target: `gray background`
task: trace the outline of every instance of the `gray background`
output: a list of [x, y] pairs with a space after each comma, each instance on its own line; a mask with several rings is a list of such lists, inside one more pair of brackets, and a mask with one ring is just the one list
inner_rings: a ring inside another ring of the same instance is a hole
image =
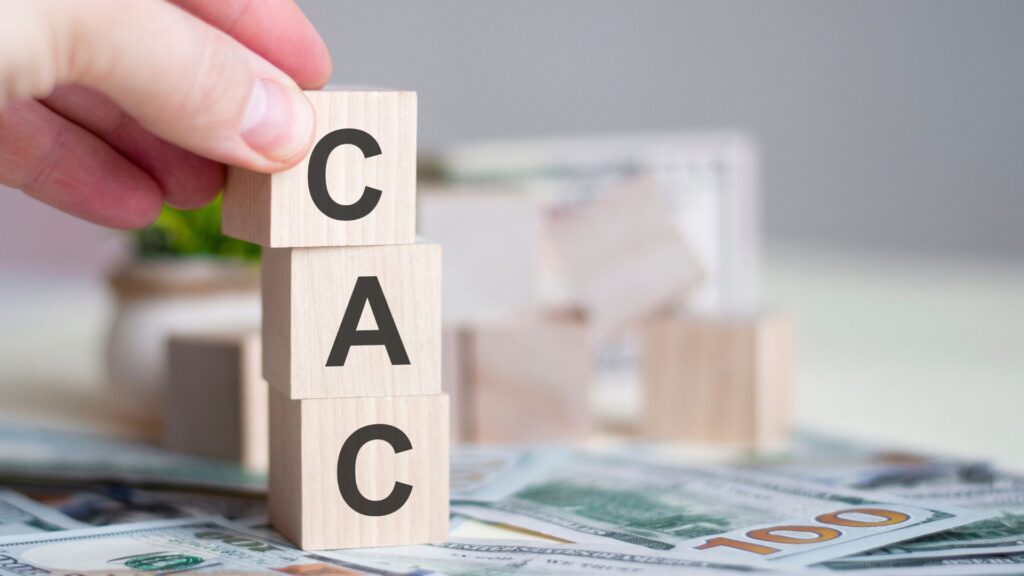
[[[764, 155], [764, 231], [770, 246], [823, 248], [826, 252], [856, 251], [921, 258], [1007, 262], [1016, 269], [1024, 260], [1024, 2], [822, 1], [545, 0], [299, 1], [331, 48], [335, 63], [334, 82], [416, 89], [420, 94], [420, 141], [423, 147], [483, 139], [652, 131], [742, 129], [757, 137]], [[124, 257], [126, 237], [68, 217], [15, 191], [0, 188], [0, 269], [95, 274], [116, 264]]]
[[299, 2], [329, 44], [335, 63], [333, 81], [416, 89], [420, 94], [420, 141], [423, 146], [473, 139], [651, 130], [743, 128], [756, 135], [765, 160], [765, 230], [769, 239], [836, 247], [938, 255], [1018, 259], [1024, 252], [1024, 113], [1024, 2], [816, 1], [765, 2], [646, 0], [503, 1], [499, 0], [366, 1], [303, 0]]

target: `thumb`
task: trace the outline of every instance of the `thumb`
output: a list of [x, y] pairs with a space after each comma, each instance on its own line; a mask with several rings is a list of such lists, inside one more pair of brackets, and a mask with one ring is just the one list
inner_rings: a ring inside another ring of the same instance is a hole
[[168, 141], [212, 159], [265, 172], [281, 170], [299, 161], [307, 152], [313, 136], [313, 108], [291, 78], [223, 32], [160, 0], [103, 0], [99, 2], [71, 2], [64, 4], [59, 16], [63, 25], [52, 28], [71, 39], [57, 44], [65, 47], [68, 65], [66, 82], [82, 84], [106, 94], [144, 127]]

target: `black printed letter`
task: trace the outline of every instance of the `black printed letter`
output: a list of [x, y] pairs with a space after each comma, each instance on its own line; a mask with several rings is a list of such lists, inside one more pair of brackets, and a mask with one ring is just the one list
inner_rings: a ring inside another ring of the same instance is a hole
[[365, 185], [361, 198], [353, 204], [347, 205], [338, 203], [330, 196], [326, 180], [327, 161], [332, 151], [337, 147], [348, 144], [354, 145], [362, 151], [365, 158], [371, 158], [382, 153], [379, 143], [369, 134], [359, 129], [348, 128], [332, 131], [319, 140], [311, 152], [308, 168], [308, 184], [312, 200], [319, 210], [332, 219], [344, 221], [352, 221], [365, 217], [375, 208], [383, 193], [379, 190]]
[[[358, 278], [325, 366], [344, 366], [349, 351], [352, 346], [370, 346], [381, 345], [385, 347], [392, 365], [409, 365], [410, 361], [377, 277], [369, 276]], [[363, 310], [368, 302], [377, 325], [377, 330], [357, 330]]]
[[337, 479], [340, 492], [345, 502], [354, 510], [362, 515], [376, 517], [388, 515], [399, 510], [409, 498], [413, 487], [405, 483], [395, 482], [392, 492], [382, 500], [370, 500], [364, 497], [358, 489], [355, 470], [358, 453], [364, 445], [374, 440], [381, 440], [390, 444], [396, 454], [404, 452], [412, 449], [411, 442], [405, 433], [393, 426], [385, 424], [372, 424], [359, 429], [346, 440], [340, 451], [337, 468]]

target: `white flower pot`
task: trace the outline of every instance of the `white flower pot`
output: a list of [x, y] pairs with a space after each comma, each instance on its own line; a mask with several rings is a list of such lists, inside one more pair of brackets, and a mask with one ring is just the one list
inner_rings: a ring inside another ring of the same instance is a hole
[[254, 265], [222, 260], [191, 258], [169, 258], [165, 259], [136, 261], [116, 272], [109, 281], [116, 295], [117, 311], [108, 339], [107, 362], [113, 402], [125, 416], [157, 422], [161, 420], [161, 405], [165, 384], [167, 339], [173, 333], [180, 331], [235, 329], [259, 329], [261, 315], [258, 268]]

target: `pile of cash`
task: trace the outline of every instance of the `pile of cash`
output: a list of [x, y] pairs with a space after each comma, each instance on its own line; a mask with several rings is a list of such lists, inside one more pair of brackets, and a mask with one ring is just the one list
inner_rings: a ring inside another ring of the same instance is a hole
[[217, 462], [184, 458], [146, 446], [20, 425], [0, 424], [0, 574], [159, 574], [210, 573], [511, 575], [516, 574], [662, 574], [854, 572], [858, 574], [1024, 574], [1024, 479], [985, 464], [894, 452], [801, 435], [784, 454], [700, 466], [672, 451], [671, 446], [646, 443], [621, 443], [586, 449], [563, 447], [463, 447], [454, 450], [452, 461], [452, 534], [444, 544], [388, 548], [310, 552], [296, 549], [274, 531], [266, 518], [264, 481]]

